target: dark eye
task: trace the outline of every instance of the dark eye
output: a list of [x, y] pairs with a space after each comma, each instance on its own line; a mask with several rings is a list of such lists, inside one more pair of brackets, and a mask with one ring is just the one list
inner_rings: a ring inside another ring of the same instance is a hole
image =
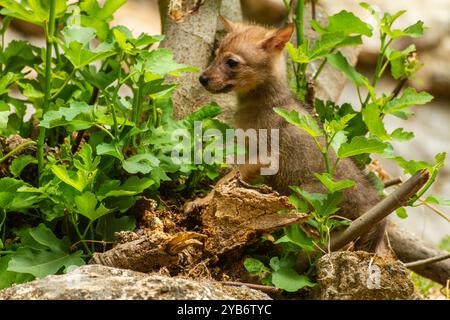
[[239, 62], [231, 58], [226, 61], [226, 65], [227, 65], [231, 68], [237, 67], [239, 64]]

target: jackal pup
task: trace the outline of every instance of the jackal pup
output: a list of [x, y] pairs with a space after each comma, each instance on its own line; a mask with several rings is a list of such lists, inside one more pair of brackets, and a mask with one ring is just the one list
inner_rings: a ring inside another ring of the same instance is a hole
[[[263, 27], [232, 22], [222, 17], [223, 22], [228, 33], [217, 50], [215, 60], [200, 77], [201, 84], [211, 93], [238, 92], [238, 105], [234, 116], [236, 128], [247, 129], [280, 129], [279, 154], [279, 169], [278, 174], [266, 177], [268, 184], [281, 193], [290, 194], [289, 186], [298, 186], [309, 192], [322, 192], [326, 191], [314, 174], [326, 172], [324, 160], [312, 138], [305, 132], [291, 125], [272, 110], [276, 107], [292, 110], [296, 110], [301, 114], [312, 113], [312, 109], [298, 101], [290, 89], [287, 80], [284, 50], [285, 45], [290, 39], [294, 30], [292, 25], [279, 29], [267, 29]], [[335, 175], [338, 180], [347, 179], [355, 180], [356, 184], [354, 188], [344, 190], [340, 210], [335, 214], [354, 220], [376, 204], [380, 199], [373, 185], [351, 159], [343, 159], [338, 164]], [[356, 241], [356, 249], [375, 252], [384, 235], [385, 225], [384, 221], [377, 224], [365, 235]], [[248, 181], [255, 177], [262, 165], [245, 164], [239, 168], [242, 177]], [[329, 152], [332, 164], [336, 158], [335, 153]]]

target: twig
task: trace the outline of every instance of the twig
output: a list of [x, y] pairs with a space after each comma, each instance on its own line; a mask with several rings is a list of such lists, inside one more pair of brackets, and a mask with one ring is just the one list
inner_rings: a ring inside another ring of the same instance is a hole
[[[450, 219], [444, 212], [433, 206], [428, 203], [423, 203], [423, 205], [424, 205], [437, 214], [443, 218], [448, 222], [450, 222]], [[422, 198], [418, 198], [422, 201], [424, 201], [424, 199]]]
[[277, 288], [263, 285], [259, 285], [255, 284], [238, 282], [226, 281], [222, 281], [221, 284], [228, 286], [246, 286], [252, 289], [258, 290], [265, 293], [272, 294], [280, 294], [281, 292], [281, 290]]
[[408, 268], [420, 266], [423, 266], [438, 262], [450, 259], [450, 253], [448, 253], [448, 254], [425, 259], [416, 261], [415, 262], [405, 263], [405, 266]]
[[312, 0], [311, 2], [312, 10], [312, 19], [315, 20], [316, 18], [316, 0]]
[[366, 234], [372, 227], [374, 225], [383, 219], [398, 208], [402, 206], [422, 188], [427, 183], [430, 174], [428, 170], [422, 170], [408, 180], [397, 189], [371, 209], [357, 219], [346, 229], [342, 233], [331, 239], [331, 250], [335, 251], [340, 249], [350, 242], [364, 234]]
[[399, 177], [397, 178], [396, 178], [389, 180], [385, 182], [384, 183], [384, 188], [386, 188], [397, 185], [402, 183], [402, 179]]
[[294, 4], [295, 0], [291, 0], [290, 3], [289, 8], [289, 12], [287, 18], [287, 23], [293, 23], [294, 21], [294, 17], [295, 13], [294, 13], [296, 5]]
[[36, 145], [36, 142], [34, 141], [28, 141], [20, 145], [14, 149], [4, 156], [5, 157], [0, 158], [0, 163], [4, 162], [6, 160], [10, 157], [24, 148], [30, 145]]
[[409, 79], [403, 78], [397, 85], [394, 89], [391, 95], [391, 100], [395, 99], [399, 94]]

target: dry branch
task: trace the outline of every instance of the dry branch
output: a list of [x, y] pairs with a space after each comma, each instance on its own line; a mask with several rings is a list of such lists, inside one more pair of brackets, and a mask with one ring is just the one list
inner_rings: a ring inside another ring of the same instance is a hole
[[444, 255], [416, 261], [415, 262], [405, 263], [405, 266], [409, 268], [417, 267], [422, 266], [428, 265], [445, 260], [450, 259], [450, 253]]
[[352, 224], [341, 233], [331, 238], [331, 243], [330, 247], [333, 252], [340, 249], [355, 239], [367, 233], [374, 225], [382, 220], [395, 210], [402, 206], [425, 185], [429, 178], [429, 172], [426, 170], [422, 170], [408, 180], [397, 189], [370, 210], [351, 223]]

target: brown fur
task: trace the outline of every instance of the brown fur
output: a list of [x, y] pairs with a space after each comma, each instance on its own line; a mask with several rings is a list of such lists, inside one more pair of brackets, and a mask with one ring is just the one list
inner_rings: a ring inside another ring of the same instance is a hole
[[[296, 110], [301, 114], [309, 113], [308, 108], [297, 100], [289, 88], [287, 81], [283, 48], [292, 35], [293, 26], [278, 30], [270, 30], [262, 27], [239, 24], [223, 19], [225, 27], [229, 31], [216, 53], [216, 59], [202, 75], [209, 80], [205, 87], [212, 92], [225, 92], [233, 90], [238, 93], [239, 102], [235, 115], [237, 128], [248, 129], [280, 129], [279, 173], [275, 175], [267, 177], [268, 183], [276, 190], [283, 194], [290, 194], [289, 186], [296, 185], [309, 192], [325, 192], [324, 186], [314, 177], [314, 173], [326, 172], [323, 158], [313, 140], [306, 132], [291, 125], [273, 111], [273, 107], [281, 107], [290, 110]], [[355, 188], [343, 190], [344, 198], [340, 210], [337, 214], [353, 220], [374, 206], [380, 199], [374, 187], [362, 172], [350, 159], [343, 159], [339, 164], [336, 171], [336, 179], [350, 179], [356, 182]], [[384, 221], [375, 226], [369, 234], [359, 239], [355, 248], [374, 252], [384, 235]], [[243, 165], [240, 169], [245, 179], [250, 180], [257, 170], [258, 166]], [[239, 63], [232, 68], [225, 62], [231, 58]], [[330, 157], [335, 159], [336, 155], [330, 151]]]

